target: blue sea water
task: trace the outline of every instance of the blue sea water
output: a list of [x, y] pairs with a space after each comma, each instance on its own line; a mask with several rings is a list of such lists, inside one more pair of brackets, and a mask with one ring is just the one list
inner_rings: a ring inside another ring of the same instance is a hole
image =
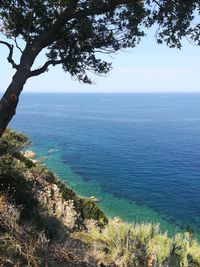
[[79, 194], [90, 196], [95, 194], [100, 200], [99, 204], [110, 217], [118, 215], [128, 222], [152, 221], [161, 223], [162, 230], [166, 228], [169, 232], [178, 227], [184, 227], [188, 225], [199, 232], [200, 228], [200, 113], [200, 94], [23, 94], [20, 100], [20, 104], [17, 113], [10, 126], [15, 129], [29, 134], [35, 150], [40, 156], [49, 156], [45, 163]]

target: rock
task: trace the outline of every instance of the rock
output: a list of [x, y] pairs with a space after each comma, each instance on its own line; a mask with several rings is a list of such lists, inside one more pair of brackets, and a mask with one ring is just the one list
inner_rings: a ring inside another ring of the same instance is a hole
[[27, 180], [31, 180], [32, 183], [31, 192], [34, 196], [34, 199], [36, 199], [43, 218], [46, 218], [44, 223], [48, 224], [48, 220], [50, 220], [49, 224], [51, 225], [51, 221], [53, 220], [58, 222], [65, 226], [66, 230], [71, 232], [76, 230], [78, 231], [82, 229], [89, 229], [93, 227], [101, 227], [107, 223], [108, 223], [108, 220], [104, 214], [100, 209], [95, 203], [96, 197], [92, 196], [92, 199], [86, 198], [82, 198], [75, 194], [73, 190], [69, 188], [62, 182], [56, 178], [54, 174], [42, 168], [40, 169], [40, 165], [38, 162], [38, 167], [34, 169], [27, 170], [26, 177]]
[[97, 229], [97, 228], [100, 229], [97, 221], [92, 219], [87, 219], [89, 220], [86, 219], [85, 221], [86, 227], [88, 231], [88, 232], [93, 230], [94, 228]]
[[89, 199], [95, 202], [99, 202], [99, 198], [98, 200], [95, 196], [91, 196], [90, 198], [89, 196]]
[[34, 159], [36, 157], [36, 153], [30, 150], [28, 150], [24, 152], [24, 156], [29, 159]]
[[38, 160], [33, 159], [29, 159], [35, 164], [38, 163]]
[[116, 217], [113, 218], [113, 222], [117, 224], [122, 223], [122, 219], [121, 218], [116, 216]]

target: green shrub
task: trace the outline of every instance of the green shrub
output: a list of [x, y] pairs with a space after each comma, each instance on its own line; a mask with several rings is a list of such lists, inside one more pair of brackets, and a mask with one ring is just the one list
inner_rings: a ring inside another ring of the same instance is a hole
[[114, 263], [118, 266], [123, 267], [143, 266], [152, 267], [200, 267], [200, 247], [197, 241], [193, 239], [189, 233], [182, 234], [178, 234], [172, 239], [165, 234], [161, 233], [158, 225], [148, 224], [137, 224], [117, 223], [114, 221], [110, 221], [108, 225], [102, 230], [94, 229], [89, 232], [84, 232], [77, 234], [78, 236], [92, 247], [97, 255], [105, 259], [109, 265]]
[[74, 191], [69, 188], [64, 184], [60, 182], [58, 185], [59, 187], [60, 193], [61, 193], [64, 200], [68, 200], [77, 198], [76, 197], [76, 193], [75, 195]]
[[10, 129], [7, 129], [4, 133], [2, 137], [0, 139], [0, 155], [6, 154], [7, 153], [13, 155], [13, 156], [16, 155], [23, 149], [27, 146], [30, 145], [30, 142], [27, 135], [20, 133], [14, 131]]
[[81, 199], [77, 200], [75, 204], [76, 204], [77, 208], [82, 216], [83, 219], [92, 219], [98, 221], [99, 225], [101, 227], [108, 223], [108, 220], [104, 213], [101, 210], [97, 205], [96, 203], [95, 203], [91, 200], [83, 198], [79, 198]]
[[153, 238], [149, 240], [147, 247], [147, 255], [152, 258], [152, 260], [154, 263], [154, 265], [161, 267], [166, 263], [169, 261], [170, 251], [172, 243], [172, 240], [169, 239], [166, 234], [158, 234], [153, 237]]

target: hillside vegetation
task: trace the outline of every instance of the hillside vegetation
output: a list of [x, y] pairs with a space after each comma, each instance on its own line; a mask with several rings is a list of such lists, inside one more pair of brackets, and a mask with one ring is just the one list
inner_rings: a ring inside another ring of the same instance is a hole
[[108, 219], [95, 203], [88, 199], [77, 195], [63, 183], [50, 171], [39, 163], [35, 163], [25, 157], [22, 152], [30, 143], [26, 135], [9, 130], [8, 129], [0, 140], [0, 266], [48, 266], [52, 267], [67, 266], [113, 266], [126, 267], [130, 266], [153, 267], [194, 267], [200, 266], [200, 246], [191, 233], [187, 232], [182, 234], [178, 233], [172, 238], [161, 232], [158, 225], [148, 224], [131, 224], [125, 223], [118, 219]]

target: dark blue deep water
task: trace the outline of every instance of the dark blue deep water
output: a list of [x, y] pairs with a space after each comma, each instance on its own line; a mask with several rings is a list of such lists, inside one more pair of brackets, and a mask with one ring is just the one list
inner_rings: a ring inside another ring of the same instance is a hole
[[[48, 149], [55, 148], [60, 152], [51, 164], [53, 169], [57, 169], [58, 174], [65, 165], [83, 180], [78, 191], [83, 194], [91, 187], [94, 191], [94, 195], [98, 194], [97, 188], [104, 194], [110, 197], [108, 202], [112, 202], [112, 198], [119, 201], [107, 208], [107, 212], [114, 215], [118, 213], [127, 220], [135, 220], [134, 209], [130, 211], [131, 203], [140, 209], [140, 215], [143, 210], [150, 210], [152, 214], [156, 214], [169, 223], [183, 226], [187, 225], [200, 230], [200, 94], [23, 94], [17, 114], [11, 125], [14, 128], [30, 135], [36, 150], [48, 154]], [[71, 184], [76, 188], [78, 180], [71, 178]], [[143, 220], [149, 220], [148, 215], [144, 214]], [[58, 169], [58, 160], [63, 162]], [[84, 183], [86, 189], [81, 189]]]

